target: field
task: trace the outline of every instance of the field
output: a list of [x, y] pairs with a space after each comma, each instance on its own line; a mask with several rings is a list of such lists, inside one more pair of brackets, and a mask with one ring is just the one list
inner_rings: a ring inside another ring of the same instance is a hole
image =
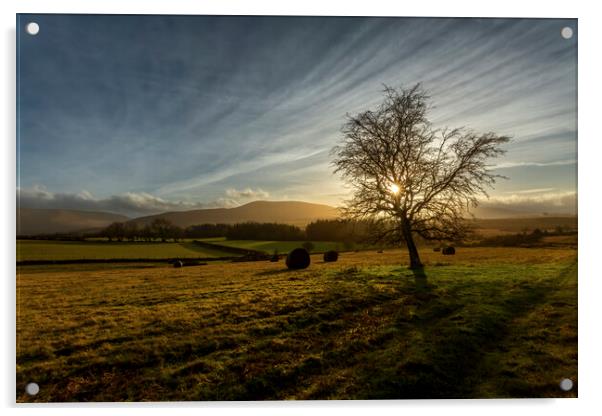
[[216, 258], [217, 257], [232, 256], [232, 254], [223, 252], [218, 249], [215, 250], [197, 246], [191, 242], [171, 243], [114, 242], [96, 241], [88, 241], [84, 242], [72, 241], [28, 240], [17, 240], [17, 261], [30, 260], [68, 260], [91, 259], [135, 259], [139, 258], [160, 259], [180, 257]]
[[[224, 238], [215, 238], [202, 240], [211, 243], [231, 247], [247, 249], [259, 251], [270, 254], [276, 251], [281, 254], [285, 254], [298, 247], [302, 247], [305, 242], [303, 241], [268, 241], [246, 240], [227, 240]], [[317, 252], [322, 252], [330, 250], [336, 250], [341, 251], [343, 247], [343, 243], [333, 242], [317, 242], [311, 242], [314, 246], [312, 251]]]
[[[288, 272], [282, 262], [213, 263], [197, 267], [111, 268], [104, 265], [68, 266], [53, 266], [43, 273], [39, 267], [18, 267], [17, 289], [17, 401], [227, 400], [272, 399], [339, 399], [521, 397], [575, 397], [577, 393], [577, 273], [576, 250], [561, 248], [461, 248], [455, 257], [423, 250], [427, 285], [405, 268], [406, 253], [396, 250], [343, 253], [337, 263], [322, 263], [320, 255], [313, 255], [310, 269]], [[23, 393], [25, 384], [34, 381], [40, 385], [40, 393], [32, 398]], [[565, 376], [575, 381], [575, 389], [563, 393], [557, 386]]]
[[[71, 241], [43, 240], [17, 240], [17, 261], [44, 260], [50, 261], [59, 260], [104, 259], [157, 259], [180, 258], [208, 258], [233, 257], [233, 253], [220, 250], [219, 247], [211, 248], [194, 244], [192, 240], [186, 240], [178, 243], [168, 242], [164, 243], [154, 242], [149, 243], [139, 242], [109, 242], [105, 240]], [[305, 241], [267, 241], [245, 240], [227, 240], [223, 238], [212, 238], [200, 240], [212, 244], [258, 251], [270, 254], [277, 250], [280, 254], [285, 254], [294, 248], [301, 247]], [[334, 242], [313, 242], [315, 252], [341, 249], [343, 244]]]

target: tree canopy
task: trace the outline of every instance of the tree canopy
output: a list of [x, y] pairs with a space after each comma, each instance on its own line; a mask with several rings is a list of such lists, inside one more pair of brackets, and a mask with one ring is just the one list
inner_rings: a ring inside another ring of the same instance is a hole
[[500, 176], [493, 173], [487, 161], [504, 153], [500, 146], [509, 141], [509, 137], [491, 132], [478, 133], [466, 128], [436, 129], [428, 119], [429, 97], [418, 83], [410, 89], [395, 89], [385, 85], [383, 102], [374, 109], [349, 117], [342, 129], [343, 136], [342, 143], [333, 149], [335, 172], [340, 173], [353, 190], [353, 197], [345, 203], [344, 213], [347, 217], [359, 220], [370, 220], [373, 239], [390, 242], [405, 242], [408, 246], [411, 268], [423, 267], [412, 235], [416, 234], [427, 240], [453, 240], [463, 237], [467, 231], [466, 222], [462, 219], [467, 216], [470, 208], [478, 206], [478, 196], [487, 196], [487, 191]]

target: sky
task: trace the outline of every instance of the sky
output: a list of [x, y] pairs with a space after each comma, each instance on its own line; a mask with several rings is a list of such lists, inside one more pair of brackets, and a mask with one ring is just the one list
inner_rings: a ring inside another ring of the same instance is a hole
[[[299, 200], [339, 206], [350, 192], [333, 172], [331, 148], [340, 142], [346, 117], [375, 107], [382, 99], [383, 85], [408, 88], [420, 82], [431, 97], [432, 108], [429, 117], [435, 127], [466, 127], [482, 133], [490, 131], [513, 137], [504, 156], [491, 162], [496, 172], [509, 178], [498, 182], [482, 205], [537, 212], [568, 213], [576, 212], [577, 124], [577, 21], [573, 19], [487, 19], [198, 16], [18, 15], [17, 160], [17, 193], [21, 207], [77, 209], [114, 212], [134, 216], [174, 210], [236, 206], [255, 200]], [[24, 30], [27, 22], [39, 23], [39, 33], [33, 37]], [[560, 36], [563, 27], [573, 28], [572, 39]]]

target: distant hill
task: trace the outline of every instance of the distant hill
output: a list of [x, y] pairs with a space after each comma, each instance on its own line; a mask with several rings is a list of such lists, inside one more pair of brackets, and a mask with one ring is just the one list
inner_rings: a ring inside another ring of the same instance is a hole
[[[169, 212], [131, 219], [125, 216], [111, 213], [56, 209], [40, 209], [20, 208], [17, 213], [17, 235], [38, 235], [77, 232], [96, 231], [114, 222], [132, 221], [141, 226], [150, 223], [157, 218], [163, 218], [183, 228], [192, 225], [211, 223], [220, 223], [229, 224], [252, 221], [257, 222], [272, 222], [296, 225], [302, 227], [313, 221], [320, 219], [334, 219], [339, 217], [339, 211], [332, 206], [296, 201], [256, 201], [238, 207]], [[562, 226], [566, 228], [576, 228], [577, 216], [552, 215], [548, 216], [496, 208], [478, 208], [473, 212], [478, 219], [471, 223], [483, 232], [492, 234], [518, 232], [528, 228], [537, 228], [546, 229]]]
[[256, 201], [234, 208], [206, 209], [165, 213], [133, 219], [138, 225], [148, 224], [157, 218], [163, 218], [181, 227], [206, 223], [221, 223], [228, 224], [252, 221], [257, 222], [273, 222], [290, 224], [303, 227], [309, 223], [318, 219], [333, 219], [339, 216], [338, 210], [333, 207], [326, 205], [294, 201]]
[[525, 231], [532, 231], [537, 228], [541, 230], [553, 230], [561, 226], [565, 231], [572, 230], [577, 230], [578, 224], [578, 220], [577, 216], [533, 216], [524, 218], [479, 218], [468, 222], [475, 227], [477, 233], [488, 235], [493, 235], [511, 233], [519, 233]]
[[17, 235], [38, 235], [64, 233], [94, 229], [98, 229], [106, 226], [113, 222], [120, 222], [127, 221], [129, 218], [125, 216], [111, 213], [56, 209], [33, 209], [20, 207], [17, 211]]
[[471, 209], [471, 213], [477, 218], [482, 219], [491, 219], [514, 218], [528, 218], [551, 217], [576, 217], [576, 212], [561, 211], [561, 210], [545, 212], [539, 212], [524, 210], [519, 210], [507, 207], [488, 206], [483, 203], [476, 208]]
[[520, 218], [537, 217], [541, 216], [541, 214], [525, 211], [521, 211], [509, 208], [499, 207], [490, 207], [479, 205], [478, 207], [471, 209], [471, 214], [480, 219], [491, 219], [514, 218]]

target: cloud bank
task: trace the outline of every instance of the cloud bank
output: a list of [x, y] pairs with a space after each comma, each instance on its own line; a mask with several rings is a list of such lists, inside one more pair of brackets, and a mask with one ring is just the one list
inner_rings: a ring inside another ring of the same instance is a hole
[[[227, 189], [223, 192], [224, 196], [208, 202], [196, 202], [164, 199], [148, 193], [129, 192], [104, 198], [98, 198], [85, 190], [78, 193], [56, 193], [39, 186], [31, 188], [18, 190], [17, 195], [20, 206], [26, 208], [51, 209], [65, 209], [108, 212], [134, 217], [148, 215], [170, 211], [181, 211], [198, 209], [221, 208], [229, 208], [238, 206], [251, 201], [270, 198], [270, 193], [260, 188], [247, 188], [238, 190], [234, 188]], [[552, 214], [573, 215], [577, 213], [577, 192], [550, 192], [554, 188], [542, 188], [518, 191], [507, 195], [495, 196], [489, 199], [480, 201], [479, 209], [498, 210], [504, 212], [537, 215], [545, 213]]]
[[497, 196], [481, 201], [478, 208], [492, 209], [496, 210], [501, 209], [515, 212], [520, 214], [525, 213], [536, 215], [546, 214], [567, 215], [577, 215], [577, 193], [572, 191], [558, 192], [546, 192], [550, 189], [534, 189], [532, 190], [519, 191], [509, 195]]
[[50, 209], [64, 209], [107, 212], [115, 213], [133, 217], [148, 215], [170, 211], [179, 211], [214, 208], [227, 208], [234, 207], [253, 200], [267, 198], [270, 194], [264, 190], [247, 188], [242, 190], [231, 188], [225, 191], [225, 196], [209, 202], [197, 202], [169, 200], [144, 192], [129, 192], [104, 198], [98, 198], [89, 192], [84, 190], [78, 193], [70, 193], [52, 192], [41, 186], [37, 186], [27, 189], [17, 189], [17, 197], [19, 206], [25, 208]]

